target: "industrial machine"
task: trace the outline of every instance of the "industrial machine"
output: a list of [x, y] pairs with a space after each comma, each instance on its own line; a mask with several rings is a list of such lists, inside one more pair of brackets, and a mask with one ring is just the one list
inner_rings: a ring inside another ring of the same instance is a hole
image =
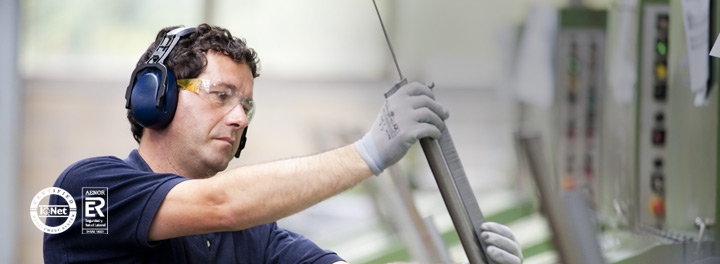
[[[611, 9], [608, 30], [611, 39], [609, 72], [628, 64], [637, 67], [634, 76], [625, 73], [608, 75], [613, 94], [603, 102], [602, 169], [598, 185], [601, 190], [597, 213], [602, 229], [600, 237], [606, 259], [610, 263], [692, 263], [718, 254], [711, 230], [717, 216], [718, 150], [718, 128], [717, 61], [710, 62], [707, 46], [718, 34], [718, 17], [717, 4], [712, 1], [682, 1], [642, 0], [635, 4], [618, 4]], [[622, 93], [629, 89], [634, 91], [629, 98]], [[711, 73], [699, 78], [697, 73], [704, 71]], [[634, 54], [635, 60], [627, 60], [628, 54]]]
[[548, 161], [555, 176], [552, 182], [561, 195], [580, 192], [585, 194], [594, 215], [597, 237], [607, 263], [701, 263], [719, 255], [718, 232], [714, 225], [718, 218], [720, 173], [717, 167], [720, 150], [718, 119], [720, 61], [707, 55], [720, 31], [720, 7], [716, 1], [674, 0], [640, 0], [636, 1], [614, 1], [607, 12], [584, 8], [577, 5], [560, 10], [555, 59], [555, 84], [551, 145], [552, 158]]

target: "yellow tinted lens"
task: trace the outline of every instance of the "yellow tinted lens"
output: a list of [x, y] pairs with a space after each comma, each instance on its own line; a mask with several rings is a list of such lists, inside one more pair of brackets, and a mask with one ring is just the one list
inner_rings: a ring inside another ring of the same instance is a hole
[[199, 80], [197, 79], [181, 79], [176, 82], [178, 86], [179, 86], [184, 89], [195, 93], [198, 93], [198, 86]]

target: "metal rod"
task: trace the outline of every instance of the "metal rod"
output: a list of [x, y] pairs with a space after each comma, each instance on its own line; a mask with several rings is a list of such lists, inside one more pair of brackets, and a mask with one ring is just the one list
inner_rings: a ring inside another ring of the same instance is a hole
[[540, 201], [542, 210], [548, 221], [553, 234], [553, 242], [561, 263], [605, 264], [594, 230], [596, 228], [591, 224], [588, 216], [584, 214], [586, 209], [582, 203], [584, 198], [582, 194], [572, 191], [566, 193], [565, 199], [561, 198], [551, 185], [550, 176], [543, 160], [539, 136], [535, 134], [516, 134], [516, 139], [520, 146], [527, 161], [530, 173], [534, 179], [540, 194]]
[[398, 73], [401, 80], [405, 78], [404, 77], [401, 71], [392, 46], [387, 32], [380, 14], [376, 3], [375, 0], [373, 0], [373, 3], [378, 16], [379, 21], [381, 26], [392, 57], [393, 61]]
[[553, 195], [554, 191], [550, 183], [545, 164], [542, 160], [539, 138], [537, 135], [531, 135], [517, 134], [516, 137], [523, 151], [528, 164], [528, 168], [534, 179], [541, 197], [540, 202], [544, 213], [548, 221], [553, 234], [553, 242], [556, 250], [562, 263], [573, 263], [567, 248], [568, 242], [563, 234], [563, 225], [570, 225], [566, 221], [565, 212], [558, 198]]
[[442, 196], [457, 232], [462, 245], [471, 264], [481, 263], [485, 263], [478, 241], [468, 214], [465, 210], [459, 193], [443, 157], [438, 143], [435, 139], [429, 138], [422, 138], [420, 142], [429, 164], [437, 183]]
[[[433, 240], [430, 228], [420, 215], [413, 199], [408, 180], [403, 174], [398, 165], [388, 167], [389, 178], [385, 177], [392, 184], [384, 184], [392, 190], [387, 192], [387, 197], [392, 197], [399, 206], [395, 208], [394, 215], [401, 215], [406, 220], [399, 224], [399, 232], [412, 233], [404, 236], [408, 245], [408, 249], [412, 255], [414, 255], [416, 261], [431, 263], [449, 263], [449, 259], [443, 259], [442, 256], [448, 255], [446, 248], [437, 247]], [[400, 216], [395, 219], [401, 219]]]

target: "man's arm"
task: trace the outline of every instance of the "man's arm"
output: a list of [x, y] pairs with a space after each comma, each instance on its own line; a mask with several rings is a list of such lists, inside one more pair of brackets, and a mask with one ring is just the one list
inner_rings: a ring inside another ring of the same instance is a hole
[[239, 230], [275, 221], [281, 218], [291, 215], [354, 186], [363, 180], [373, 175], [367, 164], [358, 154], [353, 144], [311, 156], [278, 161], [237, 168], [207, 179], [183, 181], [169, 191], [159, 209], [151, 225], [147, 240], [154, 241], [188, 235], [222, 231]]
[[207, 179], [183, 181], [169, 191], [159, 208], [149, 230], [148, 240], [153, 241], [188, 235], [222, 231], [240, 230], [274, 221], [300, 211], [353, 186], [372, 175], [376, 175], [402, 158], [411, 146], [421, 138], [430, 137], [439, 138], [448, 112], [434, 100], [434, 96], [429, 87], [415, 82], [402, 87], [386, 99], [384, 105], [369, 132], [354, 144], [315, 155], [238, 168]]

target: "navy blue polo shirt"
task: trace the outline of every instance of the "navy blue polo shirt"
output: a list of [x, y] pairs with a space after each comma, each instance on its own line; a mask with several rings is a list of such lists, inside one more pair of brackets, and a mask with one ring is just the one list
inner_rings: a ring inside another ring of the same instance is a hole
[[[135, 149], [124, 161], [114, 157], [99, 157], [82, 160], [70, 166], [59, 176], [54, 185], [70, 193], [74, 198], [77, 209], [77, 217], [69, 229], [59, 234], [45, 234], [43, 247], [45, 263], [308, 263], [332, 263], [343, 260], [333, 252], [321, 249], [311, 241], [300, 235], [279, 227], [274, 223], [262, 225], [239, 231], [212, 233], [188, 236], [153, 242], [147, 240], [150, 225], [161, 203], [169, 190], [179, 183], [189, 179], [173, 174], [154, 173]], [[82, 234], [82, 187], [107, 187], [107, 205], [102, 212], [107, 215], [107, 234]], [[49, 226], [59, 226], [65, 219], [48, 217], [45, 224]], [[64, 203], [59, 196], [51, 194], [49, 204], [55, 205]]]

